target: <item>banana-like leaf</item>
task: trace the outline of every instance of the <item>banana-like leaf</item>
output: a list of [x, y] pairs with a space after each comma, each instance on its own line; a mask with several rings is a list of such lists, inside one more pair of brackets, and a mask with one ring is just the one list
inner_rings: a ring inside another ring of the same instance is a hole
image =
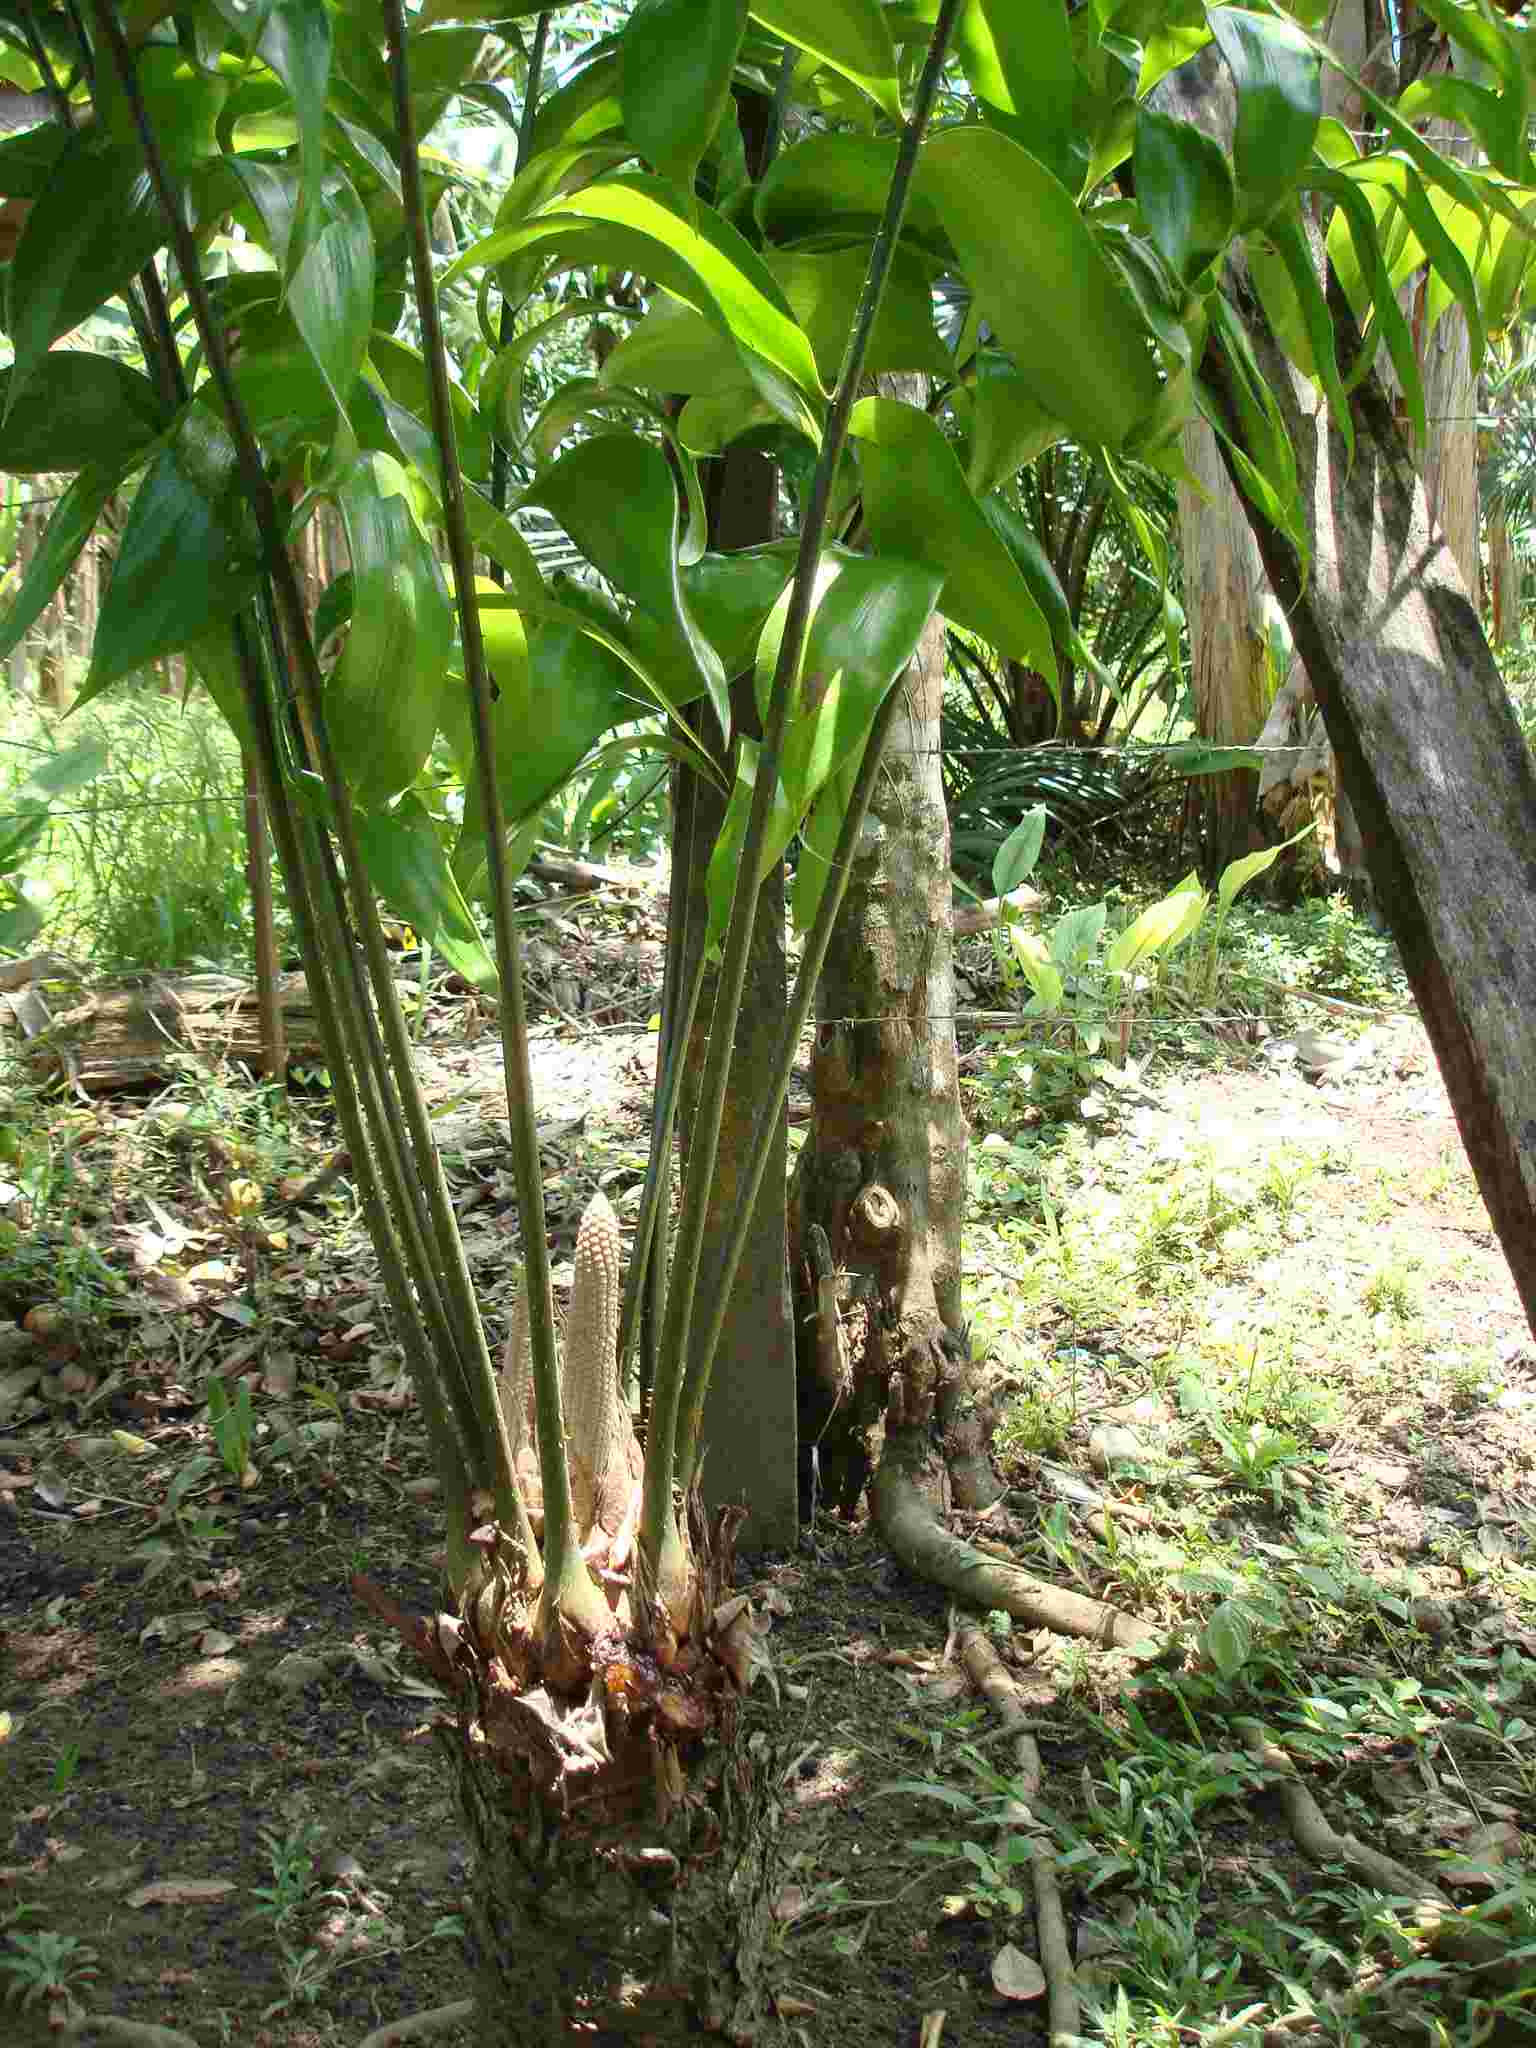
[[235, 33], [249, 40], [255, 53], [285, 85], [297, 123], [304, 211], [312, 219], [320, 210], [324, 155], [324, 132], [332, 52], [331, 18], [322, 0], [227, 0], [212, 2]]
[[619, 50], [612, 43], [587, 61], [578, 72], [541, 101], [535, 120], [529, 170], [539, 157], [559, 146], [576, 147], [610, 137], [622, 127]]
[[[879, 706], [910, 662], [935, 604], [942, 579], [930, 565], [913, 560], [859, 556], [839, 547], [826, 550], [819, 563], [814, 607], [786, 727], [778, 780], [763, 849], [763, 874], [776, 864], [819, 794], [859, 753]], [[728, 922], [758, 761], [755, 743], [741, 740], [737, 776], [707, 872], [708, 944], [715, 944]], [[762, 630], [753, 675], [760, 712], [765, 708], [773, 681], [790, 595], [787, 585]]]
[[326, 684], [324, 703], [327, 726], [342, 770], [365, 806], [385, 804], [411, 785], [426, 761], [441, 720], [454, 627], [453, 608], [437, 559], [411, 513], [409, 474], [387, 455], [373, 454], [358, 457], [336, 491], [354, 574], [353, 617], [346, 644]]
[[7, 400], [11, 371], [0, 371], [0, 471], [11, 474], [78, 471], [92, 465], [125, 464], [144, 452], [163, 430], [167, 421], [156, 391], [142, 374], [115, 358], [78, 351], [55, 350], [43, 357], [13, 409]]
[[1420, 122], [1435, 116], [1454, 122], [1476, 135], [1494, 168], [1519, 185], [1531, 183], [1531, 157], [1525, 139], [1528, 110], [1524, 94], [1497, 93], [1461, 78], [1439, 74], [1413, 82], [1400, 97], [1397, 111], [1406, 119]]
[[1155, 411], [1162, 389], [1144, 325], [1068, 192], [1029, 152], [991, 128], [959, 127], [939, 131], [921, 153], [916, 182], [941, 215], [982, 311], [1012, 356], [1029, 390], [1045, 412], [1066, 422], [1077, 440], [1118, 449], [1132, 438]]
[[12, 600], [0, 618], [0, 660], [8, 658], [34, 624], [72, 568], [106, 504], [125, 479], [121, 467], [103, 468], [93, 467], [82, 469], [59, 499]]
[[[677, 432], [676, 424], [666, 407], [641, 391], [595, 379], [574, 378], [558, 388], [528, 438], [540, 455], [547, 458], [574, 427], [594, 421], [598, 416], [615, 412], [628, 413], [662, 436], [682, 479], [688, 510], [687, 529], [678, 547], [678, 562], [682, 567], [701, 558], [708, 540], [708, 516], [696, 460]], [[537, 502], [525, 496], [522, 505]]]
[[627, 177], [602, 180], [549, 202], [542, 212], [518, 227], [498, 230], [471, 247], [445, 272], [445, 286], [471, 269], [497, 264], [531, 247], [566, 265], [598, 263], [632, 268], [695, 307], [746, 350], [765, 359], [815, 400], [821, 393], [814, 353], [766, 266], [744, 237], [712, 209], [699, 205], [690, 219], [682, 195], [660, 178]]
[[1015, 562], [970, 491], [953, 448], [935, 421], [922, 410], [889, 397], [859, 400], [850, 417], [850, 434], [857, 442], [866, 521], [880, 554], [928, 563], [944, 577], [940, 607], [952, 622], [974, 631], [1000, 651], [1037, 669], [1055, 688], [1057, 667], [1050, 629]]
[[747, 0], [638, 0], [621, 35], [619, 58], [620, 94], [625, 133], [642, 158], [688, 191], [731, 99], [731, 83], [747, 22]]
[[44, 191], [70, 141], [70, 135], [55, 123], [46, 125], [0, 139], [0, 197], [36, 198]]
[[[835, 384], [869, 265], [869, 246], [857, 245], [832, 251], [788, 250], [767, 253], [766, 261], [812, 346], [823, 381], [829, 389]], [[910, 251], [897, 246], [882, 301], [870, 338], [864, 368], [868, 376], [890, 371], [926, 371], [941, 377], [950, 374], [953, 367], [934, 327], [929, 267]]]
[[[813, 135], [780, 153], [759, 182], [754, 205], [757, 221], [768, 238], [781, 243], [795, 243], [811, 237], [841, 233], [871, 234], [880, 221], [899, 149], [895, 139], [843, 134]], [[942, 256], [953, 255], [936, 207], [920, 188], [912, 190], [903, 224], [903, 238]]]
[[783, 39], [803, 49], [852, 82], [894, 120], [901, 121], [902, 110], [894, 41], [879, 0], [752, 0], [752, 17]]
[[98, 620], [90, 668], [77, 708], [123, 677], [201, 637], [216, 620], [232, 617], [255, 591], [261, 572], [261, 546], [243, 494], [233, 441], [211, 408], [194, 403], [183, 415], [170, 442], [148, 470], [130, 509]]
[[394, 806], [363, 815], [358, 822], [358, 836], [368, 879], [390, 910], [407, 921], [416, 933], [474, 986], [493, 994], [500, 984], [496, 964], [456, 878], [435, 821], [415, 793], [407, 792]]
[[1003, 541], [1043, 615], [1055, 644], [1078, 666], [1093, 674], [1112, 695], [1119, 696], [1118, 682], [1079, 632], [1055, 569], [1028, 520], [1005, 496], [995, 493], [980, 502], [989, 524]]
[[1173, 950], [1193, 933], [1203, 916], [1209, 900], [1200, 886], [1197, 874], [1191, 873], [1168, 896], [1144, 910], [1111, 944], [1105, 955], [1105, 969], [1112, 974], [1126, 974], [1144, 959]]
[[1221, 146], [1190, 123], [1173, 119], [1144, 104], [1138, 108], [1134, 157], [1136, 197], [1157, 250], [1179, 283], [1191, 287], [1220, 261], [1232, 232], [1236, 201], [1230, 168]]
[[12, 408], [51, 343], [77, 327], [125, 287], [167, 238], [164, 218], [140, 153], [124, 148], [106, 149], [85, 136], [71, 144], [28, 214], [10, 268], [7, 288], [8, 324], [16, 362], [7, 393]]
[[[491, 431], [510, 446], [519, 447], [525, 438], [523, 390], [527, 365], [533, 354], [561, 328], [578, 319], [589, 319], [612, 312], [604, 301], [584, 297], [564, 302], [556, 312], [539, 321], [498, 352], [479, 380], [476, 396], [479, 408]], [[712, 328], [707, 330], [714, 346], [726, 347]], [[419, 414], [428, 409], [422, 403], [414, 403], [411, 408]], [[619, 382], [643, 382], [647, 380], [620, 376]], [[490, 461], [487, 435], [487, 468]]]
[[602, 368], [601, 382], [649, 387], [654, 390], [687, 395], [711, 392], [729, 385], [747, 383], [739, 352], [716, 323], [667, 293], [655, 293], [650, 310], [614, 348]]
[[1256, 13], [1233, 6], [1208, 8], [1207, 19], [1237, 87], [1238, 107], [1233, 152], [1239, 195], [1239, 227], [1245, 229], [1263, 222], [1291, 191], [1300, 172], [1310, 161], [1321, 115], [1321, 63], [1311, 39], [1282, 16]]
[[718, 655], [694, 622], [681, 584], [678, 543], [680, 516], [677, 493], [666, 457], [659, 447], [634, 435], [604, 434], [573, 447], [536, 481], [524, 500], [549, 509], [607, 581], [677, 631], [712, 702], [724, 732], [730, 730], [729, 684]]

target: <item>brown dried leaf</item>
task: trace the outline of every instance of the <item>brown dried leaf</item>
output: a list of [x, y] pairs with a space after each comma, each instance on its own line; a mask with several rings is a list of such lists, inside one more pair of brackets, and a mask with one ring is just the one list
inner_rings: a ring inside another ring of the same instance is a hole
[[1029, 2001], [1043, 1996], [1047, 1988], [1045, 1977], [1040, 1965], [1012, 1944], [1006, 1944], [993, 1960], [991, 1973], [994, 1989], [1002, 1996], [1013, 2001]]
[[187, 1905], [212, 1902], [225, 1897], [237, 1888], [231, 1880], [221, 1880], [173, 1877], [145, 1885], [126, 1897], [125, 1904], [136, 1909], [152, 1905]]

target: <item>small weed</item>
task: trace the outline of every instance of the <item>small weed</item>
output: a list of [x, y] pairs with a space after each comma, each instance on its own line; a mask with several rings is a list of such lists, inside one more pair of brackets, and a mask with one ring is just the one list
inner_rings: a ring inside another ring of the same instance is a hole
[[7, 1937], [8, 1953], [0, 1954], [0, 1969], [13, 1980], [7, 1988], [7, 1997], [27, 2007], [46, 2000], [66, 2007], [74, 2002], [76, 1991], [97, 1976], [96, 1951], [77, 1937], [43, 1929], [33, 1934], [10, 1932]]
[[996, 1442], [999, 1453], [1007, 1461], [1033, 1456], [1060, 1457], [1066, 1449], [1071, 1418], [1061, 1404], [1040, 1388], [1030, 1388], [1010, 1402], [997, 1433]]
[[1362, 1296], [1365, 1309], [1372, 1316], [1385, 1314], [1400, 1324], [1416, 1320], [1420, 1311], [1419, 1293], [1412, 1277], [1412, 1269], [1407, 1262], [1391, 1262], [1379, 1268], [1366, 1282]]

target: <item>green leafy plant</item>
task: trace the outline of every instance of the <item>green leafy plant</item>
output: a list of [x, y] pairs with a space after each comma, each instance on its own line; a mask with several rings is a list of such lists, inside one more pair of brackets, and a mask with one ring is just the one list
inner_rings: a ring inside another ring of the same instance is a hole
[[78, 1937], [43, 1928], [33, 1933], [11, 1931], [6, 1938], [7, 1953], [0, 1953], [0, 1968], [11, 1980], [7, 1988], [7, 1998], [26, 2007], [44, 2002], [67, 2009], [75, 2002], [76, 1993], [97, 1977], [97, 1951]]
[[228, 1472], [243, 1485], [249, 1484], [253, 1469], [251, 1458], [255, 1429], [249, 1381], [243, 1377], [236, 1379], [233, 1389], [220, 1377], [214, 1374], [207, 1382], [207, 1405], [210, 1427], [221, 1458]]

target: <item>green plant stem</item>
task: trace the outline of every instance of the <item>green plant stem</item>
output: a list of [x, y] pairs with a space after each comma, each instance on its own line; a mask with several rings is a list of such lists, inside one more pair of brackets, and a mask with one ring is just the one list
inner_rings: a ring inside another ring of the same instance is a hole
[[581, 1559], [569, 1485], [539, 1147], [529, 1058], [521, 958], [506, 853], [506, 821], [496, 769], [492, 703], [451, 401], [451, 387], [435, 289], [414, 119], [409, 96], [409, 62], [402, 0], [382, 0], [391, 67], [402, 192], [440, 470], [442, 519], [458, 605], [464, 666], [470, 698], [477, 784], [484, 822], [487, 874], [499, 976], [501, 1034], [511, 1142], [523, 1241], [543, 1506], [546, 1621], [555, 1609], [594, 1635], [610, 1626], [612, 1610]]
[[197, 243], [183, 215], [147, 114], [123, 30], [111, 0], [92, 0], [98, 30], [118, 73], [166, 219], [181, 278], [213, 384], [222, 404], [293, 660], [299, 705], [313, 743], [342, 852], [351, 914], [363, 943], [372, 988], [408, 1125], [418, 1173], [427, 1199], [457, 1348], [469, 1376], [482, 1439], [492, 1466], [498, 1517], [529, 1558], [538, 1555], [525, 1507], [518, 1491], [489, 1353], [428, 1113], [412, 1070], [410, 1044], [373, 895], [367, 883], [349, 793], [326, 734], [323, 710], [323, 681], [275, 493], [232, 372], [223, 335], [204, 286]]
[[696, 1471], [708, 1385], [727, 1315], [730, 1293], [751, 1231], [753, 1214], [770, 1152], [774, 1126], [782, 1113], [803, 1031], [813, 1004], [827, 950], [846, 890], [854, 856], [882, 763], [886, 741], [901, 698], [905, 679], [897, 679], [876, 712], [812, 925], [805, 942], [796, 979], [750, 1139], [744, 1173], [723, 1245], [711, 1306], [688, 1367], [684, 1388], [677, 1474], [685, 1491]]
[[[532, 153], [533, 130], [541, 87], [551, 16], [546, 10], [537, 16], [528, 60], [514, 168], [514, 177], [524, 169]], [[505, 512], [510, 480], [510, 453], [498, 437], [493, 443], [490, 494], [493, 506], [499, 512]], [[498, 341], [504, 349], [514, 338], [516, 314], [504, 299], [499, 312]], [[492, 563], [492, 573], [497, 583], [506, 584], [506, 571], [499, 563]]]
[[942, 0], [900, 148], [829, 412], [805, 511], [790, 597], [766, 718], [709, 1032], [709, 1047], [696, 1115], [647, 1444], [638, 1562], [642, 1587], [662, 1587], [664, 1547], [676, 1557], [678, 1540], [672, 1502], [677, 1428], [689, 1351], [692, 1316], [732, 1055], [761, 880], [762, 850], [779, 768], [791, 696], [799, 673], [834, 487], [872, 333], [904, 218], [920, 146], [934, 105], [963, 0]]

